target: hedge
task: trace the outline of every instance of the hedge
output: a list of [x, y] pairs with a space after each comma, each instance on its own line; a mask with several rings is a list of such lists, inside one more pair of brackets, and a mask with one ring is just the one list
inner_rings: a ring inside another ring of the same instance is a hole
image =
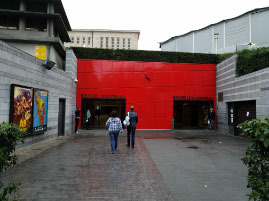
[[251, 50], [244, 50], [237, 52], [238, 56], [237, 63], [237, 75], [240, 76], [250, 73], [269, 67], [269, 48], [266, 47], [262, 47], [264, 48], [260, 48]]
[[218, 56], [214, 54], [191, 53], [181, 52], [174, 52], [156, 51], [134, 50], [127, 50], [115, 49], [117, 50], [109, 49], [88, 48], [78, 47], [71, 47], [75, 54], [78, 59], [85, 59], [108, 60], [132, 61], [158, 62], [179, 63], [186, 63], [209, 64], [217, 64], [219, 60]]

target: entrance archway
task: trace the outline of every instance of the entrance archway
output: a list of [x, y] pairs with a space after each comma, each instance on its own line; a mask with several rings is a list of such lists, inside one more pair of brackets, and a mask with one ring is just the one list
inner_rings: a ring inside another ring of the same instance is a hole
[[81, 108], [81, 128], [84, 129], [86, 128], [86, 117], [87, 109], [90, 109], [91, 114], [90, 123], [90, 127], [93, 128], [104, 128], [106, 122], [110, 115], [110, 114], [113, 110], [117, 112], [120, 119], [123, 120], [125, 117], [126, 100], [124, 99], [100, 99], [82, 98], [81, 103], [82, 103]]
[[208, 118], [209, 108], [214, 106], [213, 105], [213, 101], [196, 101], [174, 100], [173, 108], [174, 124], [175, 129], [193, 129], [206, 128], [208, 124]]

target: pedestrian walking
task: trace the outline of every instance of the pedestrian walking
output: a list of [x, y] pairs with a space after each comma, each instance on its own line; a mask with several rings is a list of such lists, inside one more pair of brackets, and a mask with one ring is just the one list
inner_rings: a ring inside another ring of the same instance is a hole
[[122, 124], [120, 119], [119, 119], [116, 111], [112, 111], [110, 116], [112, 116], [107, 120], [106, 124], [106, 128], [109, 132], [111, 148], [111, 153], [114, 154], [116, 149], [117, 151], [118, 149], [118, 136], [121, 131], [122, 133]]
[[75, 134], [79, 134], [79, 131], [77, 130], [78, 128], [80, 117], [80, 113], [81, 111], [77, 108], [76, 107], [75, 114]]
[[90, 130], [90, 123], [91, 113], [89, 109], [88, 108], [86, 115], [87, 115], [86, 124], [86, 129]]
[[209, 129], [213, 130], [214, 128], [215, 113], [213, 108], [210, 108], [210, 111], [208, 117], [209, 115], [209, 122], [208, 129]]
[[[134, 106], [131, 106], [130, 109], [130, 111], [125, 115], [129, 117], [129, 122], [130, 122], [128, 126], [127, 127], [127, 147], [130, 147], [130, 142], [131, 140], [131, 145], [133, 149], [134, 148], [135, 142], [135, 136], [136, 128], [138, 121], [138, 115], [135, 111], [134, 113]], [[131, 139], [130, 138], [131, 136]]]

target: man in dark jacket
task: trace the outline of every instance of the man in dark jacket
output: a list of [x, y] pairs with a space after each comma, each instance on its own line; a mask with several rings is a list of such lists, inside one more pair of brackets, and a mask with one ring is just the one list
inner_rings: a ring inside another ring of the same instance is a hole
[[76, 107], [75, 114], [75, 134], [79, 134], [78, 127], [79, 122], [80, 118], [80, 113], [81, 111], [77, 108]]
[[209, 129], [213, 130], [214, 128], [215, 113], [213, 108], [210, 108], [209, 117], [209, 123], [210, 123], [208, 127], [208, 129]]
[[131, 106], [130, 109], [129, 114], [128, 112], [126, 116], [129, 116], [129, 119], [130, 123], [128, 127], [127, 128], [127, 147], [130, 147], [130, 134], [132, 138], [131, 139], [131, 144], [132, 148], [134, 148], [135, 142], [135, 134], [136, 128], [138, 121], [138, 116], [136, 112], [134, 112], [134, 106]]

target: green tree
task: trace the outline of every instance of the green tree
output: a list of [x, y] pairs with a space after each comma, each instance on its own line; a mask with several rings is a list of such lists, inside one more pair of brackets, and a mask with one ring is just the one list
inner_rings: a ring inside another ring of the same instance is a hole
[[260, 201], [269, 201], [269, 118], [268, 118], [264, 120], [259, 119], [255, 119], [241, 123], [238, 127], [243, 131], [243, 135], [250, 137], [251, 141], [250, 145], [246, 151], [246, 156], [242, 158], [243, 163], [248, 167], [248, 188], [251, 188], [251, 192], [248, 196], [249, 200]]
[[[17, 143], [18, 142], [25, 142], [23, 141], [25, 134], [22, 130], [21, 132], [19, 128], [17, 125], [4, 122], [0, 124], [0, 175], [9, 167], [16, 165], [17, 161], [17, 157], [14, 153]], [[15, 182], [11, 182], [6, 186], [5, 187], [2, 181], [0, 181], [0, 200], [3, 201], [13, 200], [13, 201], [17, 200], [17, 192], [19, 184]]]

